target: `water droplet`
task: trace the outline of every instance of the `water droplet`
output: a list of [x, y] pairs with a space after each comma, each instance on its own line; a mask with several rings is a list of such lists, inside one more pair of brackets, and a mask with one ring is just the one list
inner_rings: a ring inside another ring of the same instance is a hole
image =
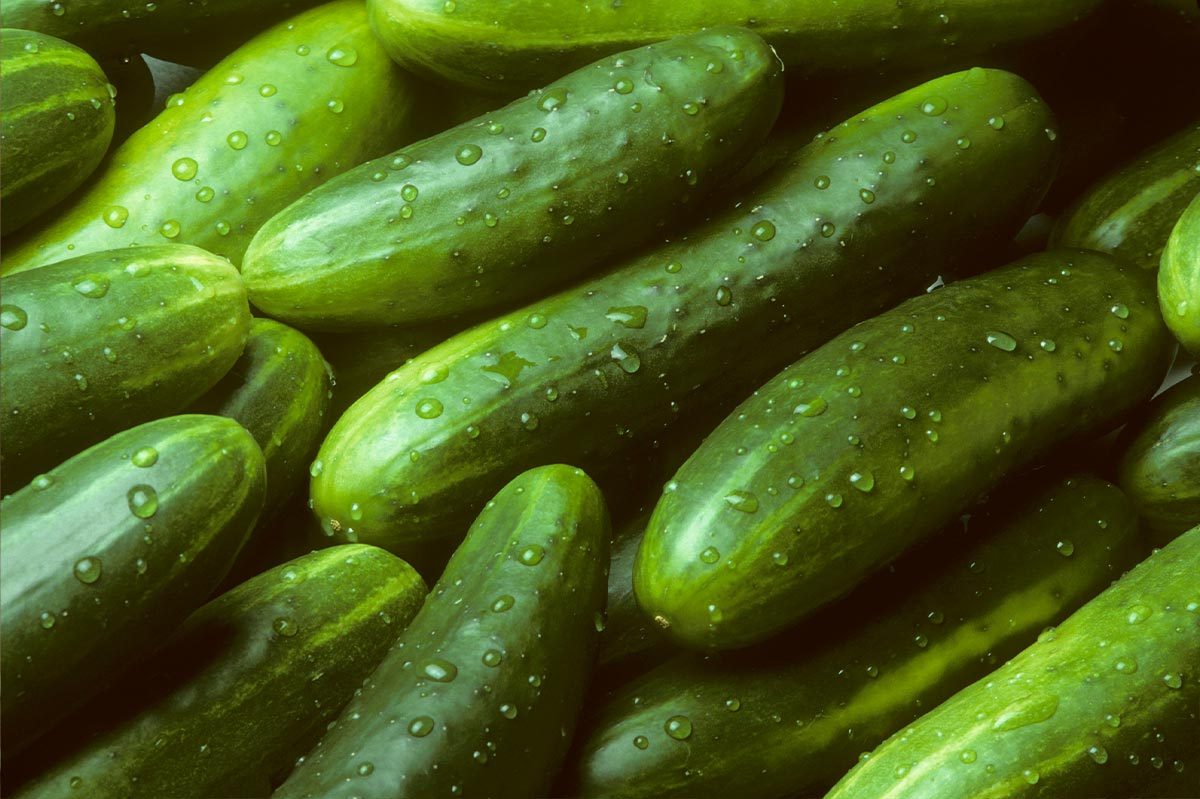
[[81, 582], [85, 584], [94, 584], [100, 579], [102, 571], [102, 565], [99, 559], [91, 556], [82, 558], [75, 563], [73, 569], [74, 576]]
[[151, 447], [144, 447], [137, 450], [131, 457], [131, 462], [136, 466], [142, 468], [147, 468], [152, 466], [157, 462], [159, 454], [155, 448]]
[[761, 241], [768, 241], [774, 238], [776, 234], [776, 227], [770, 220], [762, 220], [755, 225], [751, 231], [752, 235], [757, 239]]
[[327, 53], [327, 57], [328, 61], [336, 65], [344, 67], [351, 67], [358, 61], [358, 53], [353, 47], [346, 45], [331, 47]]
[[416, 410], [416, 415], [421, 418], [426, 419], [433, 419], [439, 417], [443, 411], [443, 406], [441, 402], [434, 398], [424, 398], [417, 403]]
[[194, 159], [187, 157], [178, 158], [172, 165], [171, 170], [173, 176], [177, 179], [183, 181], [187, 181], [193, 179], [196, 175], [198, 171], [198, 164]]
[[545, 555], [544, 547], [534, 544], [528, 546], [521, 551], [518, 558], [521, 563], [527, 566], [534, 566], [540, 563], [543, 559]]
[[842, 495], [839, 493], [832, 492], [825, 495], [825, 499], [828, 505], [836, 509], [842, 507], [844, 501]]
[[960, 752], [959, 757], [960, 761], [966, 764], [971, 764], [976, 762], [977, 758], [977, 753], [973, 750], [967, 749]]
[[688, 739], [692, 733], [692, 723], [688, 717], [680, 715], [676, 715], [669, 718], [664, 725], [665, 732], [673, 739], [682, 741]]
[[732, 491], [724, 497], [724, 501], [733, 509], [746, 513], [755, 513], [759, 507], [759, 502], [755, 494], [748, 491]]
[[910, 465], [906, 464], [899, 467], [900, 476], [907, 482], [912, 482], [915, 478], [915, 469]]
[[609, 308], [605, 316], [609, 320], [628, 328], [639, 329], [643, 328], [647, 319], [647, 308], [643, 306], [616, 306]]
[[106, 225], [114, 229], [118, 229], [124, 226], [128, 220], [129, 212], [124, 206], [110, 206], [105, 211], [102, 218]]
[[631, 349], [627, 350], [619, 343], [613, 345], [610, 351], [610, 356], [624, 372], [631, 374], [635, 373], [640, 369], [641, 363], [640, 358], [637, 353]]
[[176, 220], [166, 220], [161, 224], [159, 231], [162, 236], [169, 239], [174, 239], [180, 234], [181, 230], [180, 223]]
[[537, 103], [537, 107], [544, 112], [551, 112], [559, 109], [567, 102], [568, 92], [566, 88], [560, 87], [544, 90]]
[[986, 333], [986, 340], [989, 345], [1006, 352], [1013, 352], [1017, 346], [1017, 341], [1010, 335], [1001, 331], [990, 331]]
[[319, 459], [315, 459], [310, 466], [309, 473], [311, 477], [319, 477], [323, 472], [323, 462]]
[[294, 637], [298, 631], [296, 624], [288, 618], [282, 617], [277, 617], [272, 624], [272, 628], [277, 635], [287, 638]]
[[1040, 775], [1038, 771], [1031, 769], [1023, 769], [1022, 775], [1027, 784], [1034, 785], [1038, 783], [1040, 779]]
[[613, 90], [617, 93], [623, 95], [631, 93], [635, 89], [633, 82], [624, 78], [616, 80], [613, 86]]
[[720, 558], [720, 553], [717, 548], [710, 546], [700, 552], [699, 559], [703, 562], [709, 564], [714, 564], [718, 562]]
[[101, 298], [105, 296], [109, 290], [110, 284], [109, 280], [105, 277], [100, 275], [86, 275], [75, 278], [72, 282], [73, 288], [80, 294], [89, 298]]
[[493, 649], [487, 649], [481, 658], [483, 665], [494, 668], [499, 666], [503, 659], [503, 654], [499, 650]]
[[793, 413], [809, 418], [819, 416], [825, 412], [828, 406], [826, 401], [821, 397], [817, 396], [809, 399], [803, 400], [795, 406]]
[[1071, 557], [1075, 550], [1073, 543], [1069, 540], [1065, 539], [1056, 543], [1056, 549], [1060, 555], [1067, 557]]
[[332, 113], [337, 114], [341, 114], [344, 110], [345, 106], [343, 100], [335, 98], [328, 101], [326, 105], [327, 109]]
[[282, 134], [276, 130], [270, 130], [264, 135], [264, 140], [268, 146], [278, 146], [282, 141]]
[[53, 614], [44, 610], [39, 617], [41, 627], [48, 630], [54, 627], [56, 620]]
[[1056, 349], [1056, 344], [1053, 340], [1049, 339], [1044, 339], [1039, 342], [1039, 346], [1046, 352], [1054, 352]]
[[1163, 675], [1162, 680], [1166, 686], [1172, 689], [1177, 689], [1181, 688], [1183, 683], [1182, 676], [1178, 673], [1168, 673]]
[[499, 613], [506, 612], [514, 606], [515, 600], [512, 596], [506, 594], [499, 597], [491, 604], [491, 611]]
[[864, 493], [868, 493], [872, 491], [875, 485], [875, 480], [872, 473], [868, 470], [863, 469], [852, 473], [849, 479], [851, 483], [855, 488]]
[[447, 660], [440, 658], [432, 658], [423, 665], [422, 672], [427, 679], [437, 682], [447, 683], [453, 681], [456, 677], [458, 673], [457, 667], [452, 663]]
[[1005, 121], [1004, 117], [1000, 115], [989, 117], [988, 124], [992, 129], [997, 130], [1003, 129], [1005, 125]]
[[236, 130], [228, 135], [226, 140], [229, 146], [235, 150], [242, 150], [247, 146], [249, 139], [248, 135], [244, 131]]
[[956, 139], [956, 144], [959, 149], [964, 150], [969, 149], [971, 145], [971, 141], [969, 137], [964, 136]]
[[34, 478], [30, 485], [32, 489], [39, 492], [47, 489], [55, 483], [54, 479], [51, 475], [43, 474]]
[[6, 329], [15, 331], [23, 329], [28, 324], [28, 317], [26, 312], [21, 308], [15, 305], [7, 304], [0, 306], [0, 326]]
[[1107, 343], [1110, 349], [1115, 352], [1121, 352], [1123, 349], [1123, 342], [1118, 339], [1110, 339]]
[[831, 184], [830, 178], [825, 175], [819, 175], [814, 180], [814, 186], [819, 190], [827, 190]]
[[457, 162], [467, 166], [472, 165], [479, 161], [483, 153], [482, 148], [474, 144], [464, 144], [457, 149], [455, 156]]
[[819, 231], [822, 237], [829, 238], [833, 236], [836, 231], [836, 226], [830, 222], [825, 222], [821, 224]]
[[1121, 319], [1127, 319], [1129, 316], [1129, 310], [1127, 306], [1118, 303], [1111, 306], [1110, 311], [1111, 313]]
[[1047, 720], [1054, 716], [1057, 710], [1059, 702], [1058, 697], [1047, 694], [1030, 694], [1012, 703], [999, 713], [992, 725], [992, 729], [998, 731], [1007, 731], [1017, 729]]
[[905, 130], [901, 135], [901, 140], [905, 143], [912, 143], [916, 141], [919, 135], [914, 131], [910, 129], [911, 130]]
[[644, 750], [648, 748], [650, 744], [649, 739], [645, 736], [640, 735], [633, 737], [633, 745], [640, 750]]
[[156, 491], [150, 485], [139, 484], [131, 488], [127, 493], [127, 502], [132, 513], [139, 518], [145, 519], [153, 517], [158, 509], [158, 499]]
[[442, 382], [448, 377], [449, 369], [445, 364], [435, 364], [426, 367], [421, 372], [419, 376], [420, 382], [424, 384], [434, 384]]
[[1108, 754], [1105, 748], [1099, 745], [1093, 745], [1088, 748], [1087, 753], [1096, 764], [1105, 764], [1108, 760]]
[[408, 726], [408, 731], [411, 736], [419, 738], [425, 737], [434, 729], [435, 723], [431, 717], [427, 716], [418, 716], [413, 719]]
[[924, 101], [921, 106], [921, 112], [926, 115], [931, 116], [939, 116], [947, 110], [949, 104], [943, 97], [935, 96]]
[[859, 191], [860, 200], [867, 204], [871, 204], [875, 201], [876, 197], [875, 193], [868, 189], [864, 188]]
[[910, 406], [902, 406], [900, 409], [900, 413], [905, 419], [914, 420], [917, 415], [917, 411]]
[[135, 561], [135, 569], [138, 574], [145, 574], [148, 569], [148, 562], [144, 559], [139, 557]]
[[367, 776], [373, 773], [374, 767], [372, 763], [365, 761], [359, 765], [356, 770], [360, 776]]
[[499, 706], [499, 713], [506, 718], [511, 720], [516, 718], [518, 714], [518, 710], [515, 705], [508, 703], [504, 703]]
[[1151, 616], [1153, 612], [1151, 608], [1144, 604], [1137, 604], [1130, 607], [1127, 614], [1126, 619], [1129, 624], [1136, 624], [1144, 621]]

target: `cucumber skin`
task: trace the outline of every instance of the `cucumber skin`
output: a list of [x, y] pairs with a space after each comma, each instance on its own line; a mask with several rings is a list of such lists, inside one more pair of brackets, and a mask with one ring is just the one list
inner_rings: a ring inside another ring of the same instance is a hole
[[[9, 248], [0, 271], [4, 274], [26, 270], [89, 252], [128, 246], [176, 242], [197, 245], [238, 263], [257, 228], [277, 211], [325, 180], [404, 143], [416, 125], [414, 81], [396, 69], [373, 38], [360, 1], [336, 0], [270, 29], [230, 54], [114, 152], [94, 181], [59, 216]], [[352, 49], [357, 58], [351, 67], [337, 66], [326, 57], [332, 48]], [[128, 214], [121, 227], [110, 227], [104, 216], [116, 207]], [[238, 131], [247, 135], [247, 144], [240, 150], [230, 146], [229, 137]], [[281, 143], [272, 147], [265, 139], [272, 130], [281, 134]], [[171, 221], [178, 225], [178, 233], [170, 238], [161, 231]], [[196, 161], [194, 178], [177, 179], [188, 174], [185, 159]], [[196, 196], [208, 187], [214, 197], [205, 203]], [[333, 113], [327, 103], [342, 100], [342, 113]], [[276, 93], [266, 98], [260, 94], [263, 86], [275, 87]], [[308, 56], [297, 53], [300, 46], [309, 47]]]
[[1200, 188], [1200, 123], [1195, 123], [1141, 153], [1134, 160], [1102, 179], [1061, 216], [1051, 237], [1051, 246], [1088, 248], [1111, 253], [1131, 263], [1150, 269], [1158, 268], [1161, 255], [1175, 222]]
[[[63, 715], [157, 647], [163, 637], [205, 600], [232, 564], [262, 508], [266, 476], [262, 454], [252, 437], [233, 421], [212, 416], [188, 415], [157, 420], [117, 435], [76, 456], [37, 481], [0, 502], [4, 523], [0, 554], [6, 566], [1, 595], [5, 610], [0, 626], [6, 655], [2, 663], [5, 756], [10, 756]], [[141, 485], [157, 491], [157, 510], [148, 516], [135, 516], [128, 494]], [[100, 561], [100, 577], [89, 584], [76, 577], [77, 562], [90, 557]], [[157, 451], [156, 462], [141, 468], [132, 461], [135, 454], [148, 447]]]
[[[1194, 356], [1200, 356], [1200, 181], [1197, 181], [1195, 194], [1175, 225], [1163, 251], [1158, 277], [1158, 292], [1161, 310], [1167, 325], [1181, 344]], [[1200, 160], [1197, 160], [1197, 174], [1200, 174]]]
[[[819, 795], [853, 765], [860, 753], [993, 668], [1034, 640], [1037, 634], [1097, 594], [1145, 553], [1132, 504], [1113, 484], [1083, 474], [1047, 485], [1045, 474], [1035, 474], [1011, 484], [969, 515], [969, 524], [955, 523], [936, 539], [909, 554], [811, 622], [755, 648], [721, 656], [680, 655], [601, 700], [578, 739], [576, 756], [568, 765], [564, 795], [637, 797], [716, 796], [735, 790], [753, 773], [756, 797]], [[679, 715], [691, 720], [693, 731], [685, 743], [672, 740], [662, 729], [663, 720]], [[644, 751], [631, 743], [640, 734], [651, 743]], [[1062, 556], [1064, 542], [1071, 543], [1071, 556]]]
[[[253, 304], [275, 318], [306, 329], [336, 329], [425, 322], [536, 298], [645, 241], [710, 193], [746, 161], [768, 133], [782, 103], [783, 83], [779, 59], [758, 36], [743, 29], [707, 30], [601, 60], [499, 110], [362, 165], [310, 192], [265, 223], [247, 250], [242, 269]], [[462, 147], [479, 147], [474, 161], [460, 161]], [[613, 87], [628, 84], [627, 94]]]
[[1126, 428], [1118, 445], [1118, 482], [1137, 507], [1148, 534], [1157, 545], [1164, 545], [1200, 520], [1200, 377], [1190, 376], [1154, 399], [1141, 416]]
[[[344, 545], [314, 552], [256, 576], [197, 610], [140, 672], [121, 683], [119, 698], [95, 704], [78, 717], [81, 733], [47, 745], [40, 754], [55, 760], [37, 779], [14, 795], [20, 799], [74, 798], [81, 792], [71, 786], [71, 777], [82, 778], [81, 789], [96, 799], [161, 799], [165, 797], [267, 796], [300, 756], [304, 754], [384, 655], [425, 599], [425, 583], [406, 563], [381, 550], [363, 545]], [[290, 636], [279, 633], [279, 620], [290, 622], [295, 632]]]
[[[375, 799], [404, 796], [544, 796], [567, 746], [587, 683], [605, 599], [609, 522], [602, 495], [586, 474], [567, 466], [555, 465], [530, 470], [510, 482], [482, 512], [415, 619], [323, 739], [272, 798], [369, 796]], [[447, 683], [424, 678], [436, 659], [458, 669]], [[423, 717], [437, 723], [424, 737], [410, 734], [410, 725]], [[482, 661], [488, 651], [500, 652], [503, 661], [490, 667]], [[493, 604], [505, 597], [513, 601], [509, 609], [496, 611]], [[537, 546], [545, 550], [541, 561], [530, 560]]]
[[[1195, 578], [1200, 569], [1200, 528], [1194, 528], [1155, 554], [1003, 667], [970, 686], [885, 742], [841, 780], [826, 799], [895, 799], [917, 795], [925, 799], [1013, 799], [1031, 797], [1128, 796], [1162, 773], [1177, 769], [1185, 791], [1166, 795], [1193, 795], [1197, 765], [1195, 731], [1200, 721], [1200, 595]], [[1016, 729], [992, 729], [1006, 713]], [[1118, 671], [1116, 661], [1136, 662], [1136, 670]], [[961, 762], [963, 750], [977, 755], [974, 764]], [[1168, 674], [1180, 681], [1175, 689], [1163, 680]], [[1151, 614], [1135, 626], [1137, 615], [1147, 610]], [[1056, 698], [1056, 710], [1044, 718]]]
[[[223, 260], [192, 246], [162, 245], [91, 254], [0, 281], [4, 302], [0, 330], [0, 434], [4, 438], [3, 469], [7, 490], [18, 488], [38, 474], [112, 434], [146, 421], [179, 412], [224, 376], [242, 352], [250, 321], [245, 291], [235, 269]], [[102, 296], [85, 296], [73, 283], [87, 277]]]
[[[316, 512], [336, 541], [357, 537], [409, 557], [426, 548], [445, 549], [460, 536], [466, 520], [506, 479], [523, 469], [558, 460], [576, 461], [597, 472], [637, 442], [653, 437], [677, 419], [722, 406], [835, 331], [924, 289], [948, 263], [961, 263], [961, 251], [1008, 236], [1026, 219], [1050, 179], [1056, 146], [1043, 131], [1054, 122], [1027, 83], [1008, 73], [980, 70], [943, 77], [889, 99], [814, 142], [746, 195], [744, 202], [671, 242], [631, 259], [609, 274], [458, 334], [394, 372], [341, 416], [319, 451], [311, 490]], [[645, 326], [629, 329], [607, 318], [611, 308], [647, 307]], [[856, 239], [853, 247], [821, 235], [822, 225], [837, 222]], [[956, 107], [939, 117], [923, 115], [919, 107], [933, 95]], [[423, 399], [436, 399], [445, 409], [435, 420], [417, 417], [414, 407]], [[612, 358], [614, 345], [642, 361], [631, 375]], [[777, 229], [773, 240], [761, 241], [751, 232], [766, 219]], [[502, 372], [518, 367], [515, 384], [506, 388], [494, 369], [503, 357]], [[865, 204], [858, 192], [870, 185], [879, 191], [874, 204]], [[999, 132], [986, 125], [991, 115], [1004, 115], [1007, 124]], [[424, 383], [440, 366], [450, 369], [445, 381]], [[831, 189], [819, 190], [813, 182], [820, 175], [831, 176]], [[543, 329], [528, 326], [533, 314], [549, 321]], [[974, 141], [968, 150], [954, 146], [965, 135]], [[901, 138], [908, 128], [919, 136], [912, 145]], [[885, 152], [898, 153], [894, 165], [881, 161]], [[853, 157], [861, 151], [877, 154], [870, 160]], [[675, 262], [683, 266], [677, 274], [664, 269]]]
[[[0, 105], [0, 139], [4, 147], [4, 179], [0, 195], [5, 211], [0, 222], [0, 233], [7, 236], [65, 198], [97, 168], [112, 139], [115, 121], [114, 102], [105, 73], [90, 55], [76, 47], [52, 36], [6, 27], [0, 33], [0, 73], [4, 79]], [[5, 23], [12, 23], [9, 7], [5, 4]]]
[[[1004, 268], [913, 299], [846, 332], [778, 374], [727, 417], [666, 486], [639, 549], [634, 574], [635, 594], [643, 610], [684, 646], [724, 649], [758, 641], [853, 587], [861, 579], [943, 525], [1007, 474], [1072, 436], [1103, 431], [1150, 397], [1169, 367], [1171, 344], [1154, 305], [1153, 276], [1099, 252], [1062, 250], [1032, 255]], [[988, 345], [987, 336], [997, 332], [1016, 337], [1015, 352]], [[817, 406], [820, 415], [807, 417], [795, 411], [807, 402]], [[1127, 306], [1127, 320], [1110, 311], [1114, 304]], [[711, 547], [718, 553], [714, 563], [699, 557]], [[1056, 342], [1053, 353], [1039, 347], [1041, 338]]]
[[1101, 4], [1096, 0], [1070, 0], [1049, 5], [1023, 0], [998, 5], [980, 0], [907, 0], [902, 10], [870, 0], [844, 0], [834, 7], [823, 0], [759, 0], [755, 2], [666, 4], [652, 0], [633, 0], [568, 8], [538, 0], [508, 0], [499, 11], [493, 0], [456, 0], [450, 12], [442, 0], [367, 0], [372, 24], [394, 59], [403, 66], [450, 82], [482, 89], [531, 88], [601, 56], [713, 25], [741, 25], [755, 30], [779, 52], [791, 76], [873, 69], [885, 61], [890, 69], [958, 64], [1001, 46], [1020, 43], [1054, 31], [1085, 17]]

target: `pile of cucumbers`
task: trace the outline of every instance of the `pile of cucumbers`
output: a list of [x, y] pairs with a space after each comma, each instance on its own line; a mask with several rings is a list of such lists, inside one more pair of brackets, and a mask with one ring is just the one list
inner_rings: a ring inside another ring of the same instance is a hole
[[6, 0], [0, 46], [0, 793], [14, 799], [387, 799], [573, 797], [728, 799], [1196, 799], [1200, 793], [1200, 250], [1200, 9], [1193, 0], [771, 0], [715, 2], [488, 0], [156, 0]]

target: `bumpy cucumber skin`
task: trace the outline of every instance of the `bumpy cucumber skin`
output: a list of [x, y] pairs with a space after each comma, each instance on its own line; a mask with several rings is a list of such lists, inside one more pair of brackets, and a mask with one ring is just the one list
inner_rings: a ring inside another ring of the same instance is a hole
[[[1174, 226], [1163, 252], [1158, 277], [1158, 293], [1161, 310], [1167, 325], [1182, 345], [1194, 355], [1200, 357], [1200, 182], [1195, 195]], [[1200, 175], [1200, 159], [1196, 164]]]
[[691, 647], [728, 648], [762, 639], [850, 589], [861, 579], [943, 525], [1004, 476], [1072, 435], [1103, 431], [1150, 396], [1168, 368], [1172, 345], [1154, 305], [1153, 276], [1104, 254], [1080, 250], [1057, 250], [1030, 256], [1007, 267], [913, 299], [846, 332], [768, 381], [718, 426], [667, 485], [648, 526], [634, 569], [635, 590], [640, 606], [678, 641]]
[[1147, 530], [1156, 544], [1164, 545], [1180, 533], [1200, 522], [1200, 377], [1192, 376], [1169, 389], [1153, 401], [1138, 420], [1126, 428], [1119, 443], [1120, 451], [1118, 479], [1122, 488], [1135, 504]]
[[[0, 194], [5, 210], [0, 220], [0, 232], [7, 236], [69, 195], [97, 168], [113, 136], [115, 120], [114, 103], [105, 74], [93, 58], [77, 47], [52, 36], [7, 27], [0, 31], [0, 74], [3, 86], [0, 95], [0, 141], [4, 150], [4, 178]], [[5, 8], [5, 24], [13, 24], [8, 3]]]
[[258, 227], [280, 209], [325, 180], [404, 143], [415, 124], [413, 80], [397, 70], [372, 36], [361, 1], [337, 0], [268, 30], [228, 56], [115, 151], [90, 186], [52, 221], [9, 249], [0, 270], [5, 274], [30, 269], [84, 253], [127, 246], [174, 242], [197, 245], [238, 263]]
[[264, 224], [247, 250], [242, 269], [253, 304], [272, 316], [302, 328], [331, 329], [426, 321], [535, 298], [646, 240], [717, 187], [749, 158], [773, 125], [782, 101], [783, 81], [777, 57], [759, 37], [747, 30], [711, 29], [613, 56], [566, 76], [508, 106], [356, 168], [309, 193]]
[[1200, 723], [1200, 585], [1200, 528], [1194, 528], [1155, 554], [1000, 669], [965, 689], [884, 743], [839, 782], [826, 799], [895, 799], [918, 796], [924, 799], [1011, 799], [1034, 797], [1130, 796], [1162, 773], [1177, 772], [1192, 788], [1170, 796], [1194, 795], [1197, 767], [1196, 730]]
[[[677, 239], [630, 259], [609, 274], [458, 334], [394, 372], [343, 414], [319, 452], [310, 493], [325, 527], [344, 540], [353, 535], [406, 556], [426, 546], [445, 548], [467, 524], [464, 518], [520, 470], [556, 460], [576, 461], [593, 471], [682, 418], [738, 397], [782, 366], [839, 330], [922, 290], [944, 269], [973, 262], [962, 254], [978, 246], [992, 248], [1021, 226], [1051, 177], [1056, 146], [1044, 132], [1054, 121], [1029, 84], [1007, 72], [974, 70], [931, 81], [875, 106], [817, 140], [747, 192], [743, 201]], [[941, 116], [922, 114], [922, 104], [939, 98], [948, 104]], [[1006, 120], [1000, 131], [987, 125], [991, 117]]]
[[25, 799], [73, 798], [83, 794], [92, 799], [143, 799], [265, 796], [322, 734], [325, 726], [351, 697], [423, 604], [426, 585], [409, 565], [374, 546], [345, 545], [314, 552], [254, 577], [196, 611], [142, 670], [121, 683], [116, 699], [99, 701], [80, 714], [77, 731], [35, 753], [54, 759], [50, 766], [15, 796]]
[[375, 799], [453, 795], [503, 797], [544, 795], [566, 749], [587, 682], [605, 598], [609, 523], [604, 501], [594, 483], [579, 470], [555, 464], [526, 472], [509, 483], [480, 515], [415, 619], [320, 743], [276, 793], [274, 798], [370, 796]]
[[[573, 796], [669, 797], [728, 795], [753, 774], [755, 797], [813, 796], [828, 788], [856, 762], [857, 755], [984, 674], [1031, 642], [1045, 626], [1055, 623], [1103, 589], [1145, 553], [1132, 505], [1113, 484], [1083, 474], [1047, 486], [1044, 473], [1017, 481], [924, 547], [914, 551], [806, 625], [753, 649], [722, 656], [680, 655], [605, 698], [580, 734], [564, 793]], [[676, 715], [689, 719], [692, 731], [685, 741], [672, 740], [662, 725]], [[647, 739], [645, 749], [632, 743], [638, 735]]]
[[1200, 122], [1188, 127], [1144, 152], [1131, 162], [1100, 181], [1059, 219], [1051, 239], [1052, 246], [1079, 247], [1112, 253], [1131, 263], [1150, 269], [1157, 269], [1165, 245], [1179, 216], [1200, 190]]
[[213, 416], [183, 415], [151, 422], [113, 437], [85, 451], [0, 503], [4, 526], [0, 549], [6, 572], [0, 590], [5, 611], [0, 625], [5, 653], [2, 665], [4, 700], [2, 711], [6, 756], [48, 728], [58, 718], [158, 646], [164, 636], [205, 600], [233, 563], [262, 507], [266, 479], [263, 455], [251, 436], [234, 421]]
[[19, 488], [35, 475], [120, 430], [182, 410], [219, 380], [241, 355], [250, 321], [245, 289], [231, 264], [193, 246], [164, 245], [91, 254], [0, 281], [4, 304], [0, 310], [0, 434], [3, 438], [3, 479], [8, 491]]
[[538, 0], [508, 0], [499, 6], [492, 0], [368, 0], [372, 24], [391, 54], [402, 66], [462, 85], [502, 91], [506, 86], [532, 88], [604, 55], [714, 25], [740, 25], [753, 29], [777, 49], [791, 74], [804, 75], [875, 68], [884, 62], [892, 69], [960, 63], [1001, 46], [1023, 42], [1070, 25], [1100, 6], [1099, 0], [1068, 0], [1051, 4], [1020, 0], [998, 3], [982, 0], [908, 0], [901, 6], [868, 0], [843, 0], [835, 6], [823, 0], [765, 0], [709, 3], [639, 0], [570, 6]]

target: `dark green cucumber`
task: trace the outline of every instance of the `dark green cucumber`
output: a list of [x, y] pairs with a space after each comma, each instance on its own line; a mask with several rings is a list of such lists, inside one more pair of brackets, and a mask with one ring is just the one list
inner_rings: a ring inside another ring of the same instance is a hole
[[1015, 45], [1071, 25], [1101, 5], [1097, 0], [1065, 0], [1049, 4], [1026, 0], [1014, 0], [1001, 5], [985, 0], [905, 0], [902, 6], [870, 0], [733, 0], [668, 3], [646, 0], [548, 6], [543, 0], [450, 0], [367, 0], [373, 26], [400, 65], [460, 84], [493, 90], [539, 86], [576, 67], [611, 53], [714, 25], [743, 25], [756, 31], [776, 48], [791, 74], [861, 71], [885, 64], [891, 70], [959, 64], [1004, 45]]
[[739, 396], [783, 365], [839, 330], [925, 288], [944, 268], [981, 262], [967, 254], [979, 245], [992, 250], [1019, 228], [1051, 178], [1056, 145], [1044, 132], [1054, 121], [1029, 84], [1009, 73], [979, 69], [938, 78], [871, 108], [813, 142], [706, 223], [619, 265], [607, 275], [458, 334], [394, 372], [341, 416], [318, 455], [311, 491], [316, 511], [332, 534], [357, 537], [407, 555], [426, 547], [447, 549], [460, 537], [466, 518], [515, 473], [549, 461], [577, 461], [596, 472], [673, 423]]
[[249, 246], [241, 269], [254, 305], [276, 318], [304, 328], [331, 329], [427, 321], [528, 300], [583, 275], [609, 257], [645, 241], [717, 187], [749, 158], [773, 125], [782, 100], [783, 82], [777, 57], [759, 37], [747, 30], [710, 29], [604, 59], [508, 106], [356, 168], [318, 188], [267, 221]]
[[226, 261], [192, 246], [165, 245], [90, 254], [0, 281], [3, 302], [0, 311], [0, 434], [3, 438], [3, 478], [9, 492], [25, 484], [33, 476], [114, 433], [140, 423], [182, 410], [219, 380], [242, 353], [250, 321], [245, 291], [235, 269]]
[[1144, 562], [997, 671], [966, 688], [886, 741], [835, 786], [826, 799], [1019, 799], [1041, 797], [1135, 796], [1162, 772], [1178, 777], [1178, 790], [1153, 796], [1193, 796], [1200, 763], [1196, 733], [1200, 723], [1200, 528], [1194, 528]]
[[125, 431], [81, 453], [1, 502], [0, 558], [5, 566], [0, 588], [4, 610], [0, 625], [5, 655], [1, 662], [4, 699], [1, 714], [7, 756], [49, 727], [58, 718], [158, 646], [162, 638], [206, 599], [234, 561], [262, 507], [266, 479], [263, 455], [251, 436], [234, 421], [213, 416], [190, 415], [165, 418]]
[[846, 332], [769, 380], [720, 424], [666, 486], [648, 526], [634, 569], [635, 592], [640, 606], [678, 641], [692, 647], [729, 648], [762, 639], [852, 588], [861, 579], [941, 527], [1004, 476], [1072, 436], [1105, 431], [1152, 394], [1169, 366], [1171, 344], [1154, 305], [1153, 276], [1104, 254], [1079, 250], [1057, 250], [1030, 256], [1007, 267], [915, 298]]
[[[1194, 196], [1176, 223], [1163, 250], [1158, 277], [1158, 293], [1162, 314], [1168, 326], [1183, 346], [1194, 355], [1200, 357], [1200, 184], [1196, 184]], [[1200, 174], [1200, 159], [1195, 170]]]
[[544, 795], [567, 747], [588, 678], [604, 604], [609, 528], [604, 500], [592, 480], [575, 468], [558, 465], [529, 470], [509, 483], [482, 512], [415, 619], [313, 751], [274, 795], [275, 799], [361, 795], [377, 799], [462, 795], [508, 797]]
[[194, 244], [238, 263], [256, 229], [276, 212], [327, 179], [409, 140], [415, 121], [415, 83], [394, 66], [372, 36], [360, 0], [336, 0], [264, 32], [216, 65], [114, 153], [93, 182], [49, 223], [7, 250], [1, 270], [6, 275], [97, 250], [167, 242]]
[[1120, 441], [1119, 483], [1138, 509], [1147, 530], [1157, 545], [1165, 544], [1183, 531], [1200, 522], [1200, 377], [1192, 376], [1175, 385], [1154, 400], [1137, 420], [1125, 428]]
[[251, 579], [197, 610], [159, 652], [114, 690], [113, 697], [88, 706], [58, 740], [47, 741], [35, 755], [50, 761], [37, 778], [14, 795], [23, 799], [87, 796], [91, 799], [177, 799], [268, 795], [366, 679], [419, 609], [425, 597], [425, 584], [408, 564], [375, 547], [346, 545], [314, 552]]
[[658, 629], [647, 619], [638, 606], [633, 591], [632, 573], [636, 554], [650, 513], [646, 512], [634, 517], [616, 531], [611, 546], [605, 628], [601, 637], [598, 659], [600, 665], [605, 666], [652, 648], [664, 640]]
[[[107, 77], [95, 60], [84, 51], [53, 36], [5, 27], [0, 33], [0, 140], [4, 153], [4, 177], [0, 195], [4, 208], [0, 230], [6, 236], [64, 199], [96, 169], [109, 146], [115, 125], [114, 98]], [[15, 25], [7, 3], [4, 8], [6, 25]]]
[[1080, 247], [1112, 253], [1132, 263], [1151, 269], [1158, 267], [1161, 253], [1175, 223], [1186, 206], [1200, 190], [1200, 123], [1192, 125], [1144, 152], [1131, 162], [1101, 180], [1059, 219], [1051, 240], [1053, 246]]
[[[580, 734], [577, 754], [568, 766], [568, 796], [670, 797], [731, 795], [753, 774], [755, 797], [814, 796], [827, 789], [856, 762], [857, 756], [938, 703], [1030, 644], [1041, 630], [1054, 623], [1105, 588], [1145, 552], [1133, 507], [1117, 488], [1095, 477], [1079, 476], [1047, 485], [1044, 473], [1017, 481], [924, 547], [910, 553], [807, 624], [752, 649], [719, 656], [680, 655], [604, 698]], [[663, 726], [670, 719], [685, 719], [689, 733], [679, 737]]]
[[153, 75], [147, 62], [140, 53], [136, 53], [106, 58], [101, 65], [109, 81], [113, 84], [116, 116], [111, 147], [116, 147], [153, 118], [155, 112], [156, 89]]

